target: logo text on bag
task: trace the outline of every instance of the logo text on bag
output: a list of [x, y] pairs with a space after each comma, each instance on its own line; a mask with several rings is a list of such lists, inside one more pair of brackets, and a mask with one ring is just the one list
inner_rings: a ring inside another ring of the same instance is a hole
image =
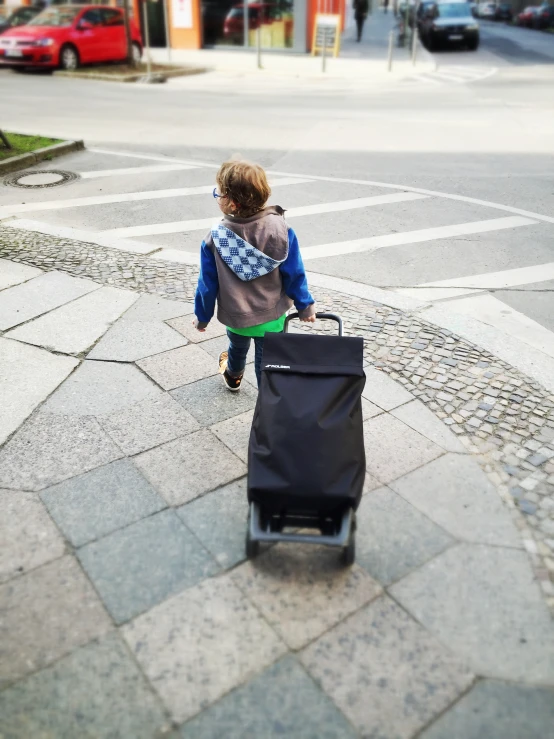
[[286, 369], [290, 369], [290, 365], [282, 365], [268, 364], [264, 366], [266, 367], [264, 368]]

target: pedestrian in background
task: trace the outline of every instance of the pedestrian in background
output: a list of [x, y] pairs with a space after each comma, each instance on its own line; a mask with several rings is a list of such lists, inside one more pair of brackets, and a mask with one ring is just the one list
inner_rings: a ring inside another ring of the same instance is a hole
[[388, 12], [389, 0], [384, 0], [384, 9], [385, 15]]
[[357, 42], [361, 42], [362, 33], [365, 20], [367, 17], [369, 6], [368, 0], [354, 0], [353, 6], [354, 10], [354, 14], [357, 27]]

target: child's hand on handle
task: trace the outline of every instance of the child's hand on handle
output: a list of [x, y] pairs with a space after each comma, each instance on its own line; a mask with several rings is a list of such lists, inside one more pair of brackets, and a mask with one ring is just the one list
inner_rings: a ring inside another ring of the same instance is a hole
[[316, 321], [316, 314], [299, 319], [303, 322], [312, 322], [312, 323]]
[[195, 318], [192, 323], [193, 326], [200, 332], [205, 332], [206, 330], [206, 328], [199, 328], [198, 326], [199, 322], [197, 318]]

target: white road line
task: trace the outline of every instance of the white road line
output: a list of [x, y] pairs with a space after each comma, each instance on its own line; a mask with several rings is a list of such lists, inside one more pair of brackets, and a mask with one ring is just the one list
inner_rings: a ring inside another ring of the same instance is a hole
[[554, 333], [532, 319], [517, 311], [493, 296], [488, 294], [484, 294], [448, 302], [448, 308], [458, 313], [473, 317], [481, 322], [494, 327], [506, 333], [509, 337], [517, 339], [549, 356], [554, 358]]
[[[469, 203], [532, 218], [542, 222], [554, 223], [554, 216], [549, 216], [535, 212], [473, 197], [403, 185], [364, 180], [307, 174], [295, 174], [287, 172], [268, 170], [269, 175], [288, 177], [310, 178], [310, 180], [373, 186], [408, 192], [413, 192], [435, 197], [439, 197], [450, 200]], [[157, 161], [168, 161], [193, 164], [199, 167], [218, 169], [219, 165], [211, 163], [197, 162], [173, 158], [125, 153], [111, 150], [97, 149], [88, 149], [90, 151], [118, 156], [126, 156], [141, 159], [149, 159]], [[492, 73], [498, 70], [494, 68]]]
[[[100, 196], [92, 196], [40, 202], [8, 205], [0, 207], [0, 218], [21, 213], [64, 209], [69, 208], [94, 206], [117, 203], [143, 201], [206, 194], [212, 194], [214, 184], [200, 186], [177, 188], [129, 193], [123, 193]], [[285, 177], [286, 178], [273, 179], [270, 183], [272, 187], [287, 186], [312, 181], [307, 178]]]
[[[427, 196], [411, 193], [398, 193], [392, 195], [388, 194], [344, 201], [339, 201], [295, 208], [286, 211], [287, 220], [296, 217], [334, 212], [357, 209], [385, 204], [423, 199]], [[123, 238], [186, 232], [208, 228], [216, 221], [215, 217], [206, 218], [130, 227], [125, 227], [107, 230], [101, 233]]]
[[450, 238], [462, 235], [476, 234], [518, 227], [537, 223], [531, 219], [519, 217], [507, 217], [503, 218], [436, 227], [407, 232], [396, 233], [342, 242], [338, 242], [309, 247], [302, 249], [302, 256], [304, 260], [361, 252], [366, 252], [389, 247], [424, 242], [432, 240]]
[[415, 80], [436, 86], [441, 86], [442, 83], [436, 80], [429, 76], [425, 72], [410, 78], [409, 79]]
[[466, 81], [463, 77], [457, 76], [447, 73], [439, 71], [433, 72], [433, 77], [436, 78], [458, 83]]
[[200, 168], [190, 164], [169, 163], [171, 164], [146, 165], [144, 166], [125, 168], [101, 170], [82, 172], [78, 173], [82, 179], [90, 179], [94, 178], [140, 174], [165, 172], [185, 170]]
[[517, 286], [542, 282], [554, 279], [554, 262], [543, 264], [470, 276], [425, 283], [411, 288], [402, 288], [397, 290], [399, 293], [431, 302], [466, 295], [477, 291], [507, 288]]
[[219, 169], [220, 165], [218, 164], [209, 163], [187, 160], [171, 157], [166, 157], [158, 155], [146, 154], [141, 154], [122, 151], [108, 150], [95, 147], [87, 150], [90, 152], [114, 156], [131, 158], [162, 162], [172, 162], [186, 164], [190, 164], [196, 167]]

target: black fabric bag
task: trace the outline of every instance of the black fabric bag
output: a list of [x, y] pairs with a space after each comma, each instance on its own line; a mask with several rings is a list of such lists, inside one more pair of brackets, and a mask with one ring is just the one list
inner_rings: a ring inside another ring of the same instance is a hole
[[363, 339], [354, 337], [270, 333], [265, 335], [260, 388], [251, 431], [248, 460], [248, 501], [260, 503], [264, 511], [275, 514], [290, 511], [312, 511], [329, 514], [341, 514], [349, 505], [356, 510], [361, 498], [365, 476], [365, 458], [361, 396], [365, 383], [363, 364]]

